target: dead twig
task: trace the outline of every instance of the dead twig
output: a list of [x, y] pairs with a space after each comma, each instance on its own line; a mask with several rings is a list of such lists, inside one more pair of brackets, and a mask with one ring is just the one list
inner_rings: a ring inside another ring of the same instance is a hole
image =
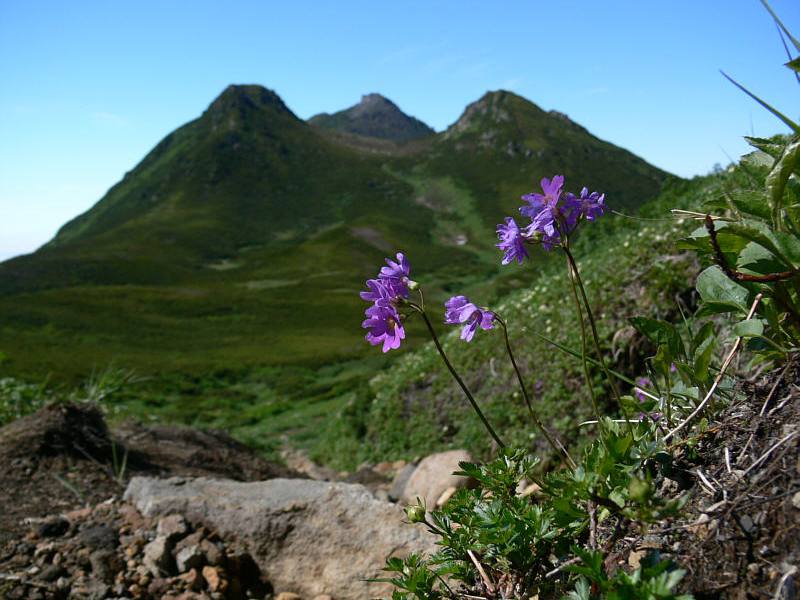
[[785, 375], [792, 364], [792, 360], [790, 359], [775, 382], [767, 396], [763, 404], [759, 413], [759, 416], [763, 416], [768, 405], [770, 401], [774, 395], [779, 385], [782, 381]]
[[566, 561], [557, 567], [550, 571], [545, 574], [545, 578], [551, 578], [558, 574], [566, 568], [572, 565], [579, 563], [582, 560], [578, 557], [575, 557]]
[[592, 550], [597, 550], [597, 530], [596, 507], [596, 503], [590, 499], [587, 504], [587, 510], [589, 518], [589, 545]]
[[774, 595], [773, 596], [773, 600], [780, 600], [782, 596], [782, 593], [784, 586], [789, 578], [797, 572], [797, 566], [792, 566], [782, 577], [780, 580]]
[[798, 434], [799, 432], [795, 431], [785, 436], [780, 440], [774, 444], [760, 457], [755, 461], [746, 469], [742, 475], [743, 478], [751, 471], [759, 465], [777, 448], [784, 443]]
[[491, 580], [481, 564], [477, 559], [475, 555], [472, 550], [466, 550], [471, 560], [478, 571], [485, 586], [489, 595], [493, 596], [495, 592], [495, 588], [494, 584]]

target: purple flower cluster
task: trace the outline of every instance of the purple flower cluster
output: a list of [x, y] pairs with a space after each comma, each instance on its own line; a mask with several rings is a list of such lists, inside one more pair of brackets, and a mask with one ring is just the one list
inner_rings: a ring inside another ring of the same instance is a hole
[[579, 196], [563, 191], [564, 179], [563, 175], [555, 175], [551, 180], [545, 177], [541, 181], [542, 194], [535, 192], [521, 196], [527, 204], [520, 208], [520, 213], [531, 220], [527, 226], [519, 227], [512, 217], [507, 217], [504, 224], [498, 224], [497, 231], [499, 242], [496, 246], [504, 252], [502, 264], [507, 264], [515, 260], [520, 263], [529, 256], [524, 243], [539, 242], [546, 251], [561, 244], [563, 238], [574, 231], [581, 219], [593, 221], [606, 211], [605, 195], [597, 192], [590, 192], [584, 186]]
[[461, 295], [450, 298], [445, 304], [445, 323], [459, 325], [464, 325], [460, 338], [468, 342], [471, 341], [478, 327], [484, 330], [488, 330], [494, 328], [494, 321], [495, 317], [494, 313], [488, 310], [478, 308], [475, 304], [471, 303], [467, 297]]
[[363, 300], [374, 303], [365, 312], [366, 319], [362, 323], [362, 327], [368, 330], [365, 339], [372, 345], [382, 344], [384, 353], [390, 350], [399, 348], [401, 341], [406, 337], [402, 322], [402, 318], [397, 308], [398, 300], [407, 298], [409, 294], [409, 287], [412, 283], [409, 277], [411, 268], [404, 254], [397, 252], [396, 261], [386, 258], [387, 266], [382, 267], [376, 279], [371, 279], [366, 282], [368, 290], [360, 292], [360, 296]]
[[645, 392], [645, 388], [653, 386], [652, 381], [647, 377], [637, 377], [633, 391], [635, 396], [640, 403], [644, 403], [648, 397]]

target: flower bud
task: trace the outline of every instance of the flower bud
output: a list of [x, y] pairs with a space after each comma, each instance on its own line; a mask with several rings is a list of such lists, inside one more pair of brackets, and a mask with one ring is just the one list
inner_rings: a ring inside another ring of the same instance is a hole
[[410, 523], [420, 523], [425, 521], [426, 512], [426, 508], [418, 498], [416, 504], [407, 505], [404, 510]]
[[419, 283], [413, 280], [408, 279], [407, 283], [407, 287], [411, 290], [413, 291], [418, 289], [419, 287]]

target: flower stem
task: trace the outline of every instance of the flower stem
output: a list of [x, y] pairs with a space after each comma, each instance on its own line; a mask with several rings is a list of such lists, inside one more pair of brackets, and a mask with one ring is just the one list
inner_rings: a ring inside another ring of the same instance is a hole
[[568, 260], [568, 269], [572, 292], [581, 332], [581, 356], [583, 365], [584, 375], [591, 399], [594, 412], [599, 424], [602, 429], [603, 423], [597, 403], [596, 397], [588, 366], [587, 339], [586, 328], [584, 320], [583, 312], [578, 294], [576, 280], [571, 265]]
[[473, 408], [491, 436], [500, 448], [505, 448], [505, 445], [491, 426], [481, 410], [469, 389], [453, 367], [446, 354], [425, 311], [419, 305], [409, 302], [408, 304], [421, 315], [427, 327], [433, 341], [443, 361], [453, 377], [461, 388]]
[[570, 266], [570, 270], [574, 277], [581, 295], [591, 330], [595, 348], [598, 358], [617, 402], [625, 417], [630, 432], [633, 436], [633, 431], [629, 416], [622, 402], [620, 394], [615, 381], [606, 364], [605, 358], [601, 349], [595, 320], [579, 272], [577, 265], [568, 247], [562, 246], [567, 258]]
[[549, 433], [533, 409], [529, 395], [522, 376], [517, 364], [511, 347], [506, 324], [499, 316], [495, 314], [495, 319], [502, 327], [504, 334], [506, 349], [515, 372], [526, 404], [531, 417], [550, 445], [557, 453], [561, 454], [572, 470], [576, 469], [576, 465], [564, 446], [553, 438]]

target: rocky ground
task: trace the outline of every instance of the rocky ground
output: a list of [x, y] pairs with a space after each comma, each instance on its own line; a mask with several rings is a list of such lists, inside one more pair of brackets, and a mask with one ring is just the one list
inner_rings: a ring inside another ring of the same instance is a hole
[[97, 407], [83, 404], [54, 405], [0, 429], [0, 476], [5, 484], [0, 499], [0, 598], [184, 598], [230, 599], [275, 597], [284, 600], [365, 598], [387, 593], [388, 588], [365, 581], [378, 576], [387, 555], [432, 550], [432, 541], [421, 528], [405, 525], [401, 508], [394, 501], [425, 497], [431, 507], [468, 482], [451, 475], [459, 461], [471, 458], [462, 450], [430, 456], [419, 465], [402, 462], [365, 465], [354, 473], [339, 473], [312, 463], [300, 452], [286, 454], [287, 467], [265, 461], [224, 434], [183, 428], [128, 425], [110, 431]]
[[[99, 410], [89, 405], [54, 405], [0, 429], [0, 472], [4, 487], [0, 499], [0, 598], [115, 598], [343, 600], [389, 596], [389, 587], [367, 581], [379, 576], [386, 556], [434, 550], [434, 541], [421, 527], [405, 524], [401, 506], [420, 497], [430, 506], [441, 505], [467, 480], [453, 476], [459, 461], [471, 459], [465, 451], [442, 452], [408, 464], [402, 461], [363, 466], [354, 473], [339, 473], [312, 463], [300, 452], [285, 454], [286, 467], [267, 462], [224, 434], [179, 428], [130, 425], [109, 431]], [[800, 366], [792, 366], [744, 385], [739, 399], [724, 410], [722, 417], [691, 443], [677, 446], [677, 466], [685, 472], [689, 501], [680, 517], [643, 531], [625, 526], [606, 562], [608, 570], [636, 567], [643, 556], [655, 551], [689, 571], [682, 585], [698, 599], [796, 598], [800, 548]]]

